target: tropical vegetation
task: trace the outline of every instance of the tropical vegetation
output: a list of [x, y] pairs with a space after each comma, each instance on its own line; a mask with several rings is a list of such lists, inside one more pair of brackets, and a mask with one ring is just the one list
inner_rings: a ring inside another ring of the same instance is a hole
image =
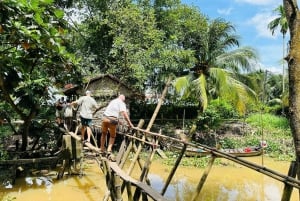
[[282, 35], [282, 77], [282, 108], [283, 108], [282, 112], [284, 113], [284, 98], [286, 98], [288, 93], [285, 93], [285, 63], [284, 58], [286, 53], [285, 49], [285, 45], [286, 41], [285, 42], [286, 35], [288, 31], [289, 27], [288, 28], [288, 23], [283, 5], [280, 5], [272, 11], [278, 15], [278, 17], [273, 20], [268, 24], [268, 27], [271, 31], [273, 36], [278, 27], [279, 28]]
[[[197, 8], [181, 4], [179, 0], [158, 0], [152, 1], [146, 0], [132, 1], [128, 0], [116, 1], [105, 0], [87, 1], [60, 1], [46, 0], [20, 1], [2, 0], [0, 4], [0, 34], [1, 39], [0, 56], [1, 67], [0, 72], [0, 98], [1, 118], [6, 120], [19, 119], [24, 120], [24, 126], [13, 132], [22, 134], [22, 149], [27, 150], [27, 135], [40, 139], [44, 138], [49, 126], [42, 126], [53, 120], [54, 114], [52, 99], [53, 95], [52, 88], [61, 88], [65, 85], [71, 83], [80, 85], [96, 74], [112, 74], [142, 93], [148, 90], [160, 94], [167, 79], [172, 78], [173, 86], [167, 98], [167, 103], [182, 106], [197, 106], [198, 114], [195, 121], [200, 125], [215, 126], [226, 118], [244, 118], [252, 112], [264, 111], [276, 113], [283, 93], [281, 76], [259, 70], [254, 70], [259, 57], [252, 47], [241, 47], [235, 28], [231, 23], [221, 18], [211, 19], [204, 14]], [[42, 122], [35, 120], [41, 118], [47, 120]], [[223, 111], [222, 115], [218, 112], [221, 107]]]
[[0, 57], [1, 66], [0, 73], [0, 88], [1, 92], [0, 96], [1, 100], [0, 105], [2, 118], [11, 119], [20, 119], [24, 121], [22, 129], [22, 149], [25, 150], [27, 146], [29, 131], [32, 124], [32, 120], [38, 116], [45, 108], [51, 98], [51, 91], [53, 87], [62, 85], [66, 80], [71, 81], [75, 81], [80, 77], [74, 76], [78, 71], [76, 65], [77, 62], [75, 56], [68, 52], [66, 46], [68, 43], [68, 24], [63, 18], [64, 14], [63, 10], [59, 9], [52, 1], [0, 1], [0, 7], [1, 11], [0, 18], [0, 38], [1, 36]]

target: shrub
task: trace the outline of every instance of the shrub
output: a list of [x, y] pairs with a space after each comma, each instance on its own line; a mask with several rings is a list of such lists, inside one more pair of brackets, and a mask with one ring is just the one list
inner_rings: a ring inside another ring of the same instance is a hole
[[212, 101], [211, 101], [208, 107], [203, 113], [198, 116], [197, 121], [197, 125], [198, 129], [216, 128], [220, 126], [224, 119], [231, 119], [238, 118], [238, 114], [237, 113], [234, 109], [232, 105], [223, 100], [217, 99]]

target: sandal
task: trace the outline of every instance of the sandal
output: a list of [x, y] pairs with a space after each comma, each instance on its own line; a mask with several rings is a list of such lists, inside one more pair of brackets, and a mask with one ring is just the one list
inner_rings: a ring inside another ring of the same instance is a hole
[[111, 152], [107, 152], [107, 156], [106, 156], [108, 160], [110, 160], [112, 162], [116, 162], [116, 158], [114, 154]]
[[105, 157], [106, 156], [106, 152], [101, 150], [100, 149], [100, 153], [99, 151], [101, 157]]

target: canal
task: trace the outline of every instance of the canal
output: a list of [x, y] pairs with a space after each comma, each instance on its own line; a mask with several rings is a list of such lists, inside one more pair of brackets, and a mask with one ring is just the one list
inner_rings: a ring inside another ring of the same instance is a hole
[[[60, 180], [56, 180], [56, 173], [51, 171], [43, 175], [29, 176], [17, 179], [15, 185], [7, 184], [1, 186], [0, 193], [0, 201], [7, 201], [13, 200], [20, 201], [97, 201], [102, 200], [107, 192], [104, 175], [96, 162], [92, 160], [85, 160], [83, 168], [83, 175], [74, 175], [70, 176], [66, 175]], [[205, 184], [200, 194], [199, 201], [280, 201], [284, 185], [280, 182], [257, 172], [225, 159], [222, 159], [218, 165], [214, 165], [209, 174]], [[171, 200], [183, 201], [190, 200], [193, 193], [202, 175], [204, 168], [188, 167], [180, 166], [177, 171], [165, 195]], [[149, 178], [153, 187], [160, 192], [169, 173], [173, 167], [156, 160], [153, 161], [150, 169]], [[244, 159], [266, 167], [283, 174], [287, 174], [290, 163], [279, 161], [266, 157], [263, 158], [261, 157], [250, 157]], [[298, 192], [295, 188], [292, 195], [291, 201], [299, 201], [298, 196]], [[141, 171], [137, 169], [133, 171], [133, 177], [138, 178]]]

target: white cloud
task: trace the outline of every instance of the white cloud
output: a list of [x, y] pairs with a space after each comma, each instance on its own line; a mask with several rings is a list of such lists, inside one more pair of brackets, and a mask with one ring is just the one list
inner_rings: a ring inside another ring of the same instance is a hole
[[256, 70], [261, 70], [266, 71], [264, 70], [271, 72], [275, 74], [282, 74], [282, 67], [280, 66], [271, 66], [269, 65], [267, 66], [261, 63], [257, 63], [255, 67]]
[[249, 20], [248, 20], [247, 24], [252, 26], [256, 29], [257, 35], [258, 37], [271, 38], [277, 38], [279, 34], [278, 33], [280, 32], [275, 31], [274, 36], [268, 28], [268, 25], [271, 21], [275, 19], [276, 16], [271, 16], [273, 15], [269, 12], [265, 12], [263, 13], [258, 13], [253, 17]]
[[274, 73], [281, 73], [282, 71], [282, 61], [283, 63], [282, 57], [283, 59], [282, 50], [282, 43], [277, 43], [279, 44], [261, 45], [257, 47], [259, 54], [262, 59], [261, 61], [262, 63], [261, 65], [262, 69], [266, 69]]
[[218, 9], [217, 12], [222, 15], [230, 15], [232, 10], [234, 9], [231, 7], [230, 8], [224, 9]]
[[236, 2], [241, 3], [246, 3], [256, 5], [271, 5], [278, 4], [282, 4], [282, 0], [235, 0]]

